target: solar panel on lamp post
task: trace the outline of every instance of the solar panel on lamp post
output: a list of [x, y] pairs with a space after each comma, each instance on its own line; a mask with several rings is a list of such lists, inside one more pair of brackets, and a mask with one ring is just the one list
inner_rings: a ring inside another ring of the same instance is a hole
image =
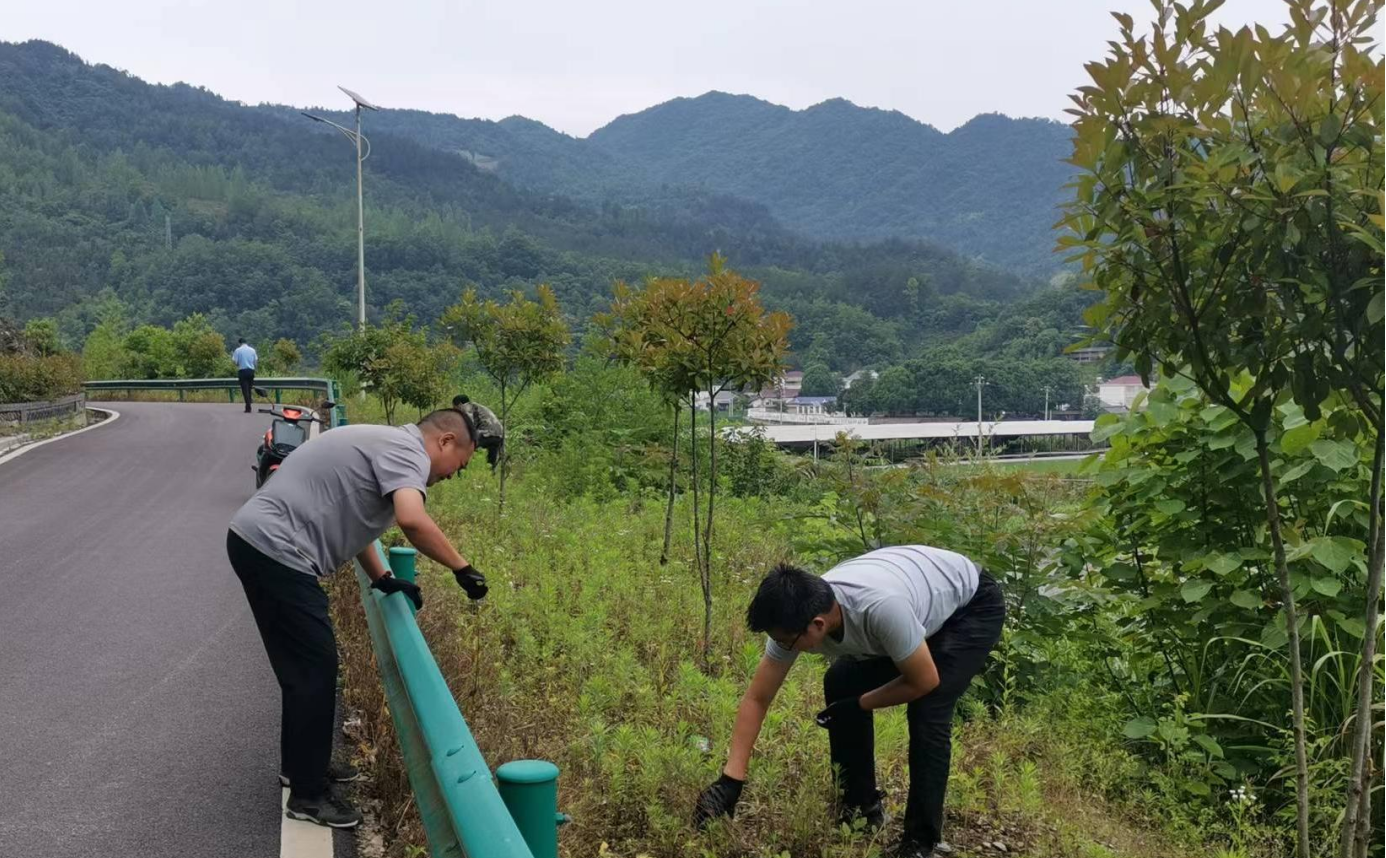
[[357, 158], [358, 223], [358, 327], [364, 329], [366, 320], [365, 297], [363, 180], [362, 162], [370, 155], [370, 141], [361, 134], [361, 113], [363, 109], [372, 110], [381, 109], [355, 92], [341, 86], [337, 87], [355, 102], [356, 127], [355, 131], [316, 115], [303, 111], [303, 115], [315, 121], [326, 124], [338, 130], [355, 145]]

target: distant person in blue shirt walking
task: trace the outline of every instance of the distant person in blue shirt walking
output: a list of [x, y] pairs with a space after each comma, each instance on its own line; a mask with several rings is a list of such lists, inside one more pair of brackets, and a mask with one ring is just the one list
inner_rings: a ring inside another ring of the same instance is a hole
[[239, 384], [244, 398], [245, 406], [245, 413], [251, 413], [252, 409], [251, 404], [252, 390], [258, 358], [256, 350], [245, 342], [245, 338], [238, 338], [238, 346], [232, 354], [232, 358], [237, 367]]

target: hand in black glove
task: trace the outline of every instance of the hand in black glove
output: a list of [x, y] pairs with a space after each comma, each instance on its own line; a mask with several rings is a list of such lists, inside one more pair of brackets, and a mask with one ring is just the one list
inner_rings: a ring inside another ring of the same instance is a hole
[[853, 696], [834, 701], [816, 715], [815, 719], [818, 725], [825, 728], [833, 727], [836, 719], [848, 717], [852, 714], [864, 711], [860, 704], [860, 696]]
[[466, 592], [469, 599], [474, 601], [479, 600], [486, 596], [489, 589], [484, 575], [469, 564], [461, 569], [454, 570], [454, 575], [458, 583]]
[[386, 594], [399, 592], [405, 594], [413, 603], [416, 610], [421, 609], [423, 605], [421, 589], [414, 583], [387, 574], [372, 582], [371, 588]]
[[735, 809], [741, 795], [745, 782], [731, 777], [723, 773], [719, 779], [701, 793], [695, 807], [694, 823], [700, 829], [713, 819], [721, 816], [734, 817]]

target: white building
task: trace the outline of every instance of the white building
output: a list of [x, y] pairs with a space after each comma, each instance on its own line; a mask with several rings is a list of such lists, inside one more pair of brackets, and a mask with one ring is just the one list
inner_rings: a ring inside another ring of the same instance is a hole
[[1137, 395], [1143, 392], [1148, 392], [1149, 388], [1142, 382], [1139, 376], [1129, 375], [1098, 382], [1098, 396], [1104, 407], [1109, 410], [1129, 411]]
[[[735, 400], [737, 392], [730, 390], [724, 390], [717, 393], [715, 398], [716, 410], [724, 412], [730, 410]], [[709, 407], [710, 395], [708, 391], [698, 391], [695, 396], [696, 407], [700, 410], [707, 411]]]

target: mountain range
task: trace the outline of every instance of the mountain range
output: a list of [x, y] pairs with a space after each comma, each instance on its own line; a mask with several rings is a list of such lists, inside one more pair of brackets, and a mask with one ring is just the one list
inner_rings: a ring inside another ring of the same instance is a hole
[[[764, 303], [796, 317], [791, 347], [840, 371], [905, 358], [926, 346], [973, 336], [979, 350], [1014, 346], [1032, 357], [1052, 354], [1071, 341], [1086, 294], [1055, 294], [1043, 285], [1055, 268], [1046, 231], [1057, 189], [1023, 203], [995, 190], [999, 169], [978, 168], [988, 182], [969, 185], [959, 151], [1006, 152], [1006, 139], [1056, 131], [1052, 124], [984, 116], [946, 136], [901, 115], [834, 102], [797, 112], [745, 97], [710, 94], [623, 117], [583, 140], [523, 118], [492, 122], [395, 109], [366, 117], [373, 146], [366, 168], [368, 314], [378, 319], [392, 302], [429, 324], [470, 284], [492, 297], [549, 282], [576, 327], [605, 306], [614, 280], [697, 274], [714, 251], [763, 284]], [[101, 317], [167, 324], [200, 312], [222, 333], [262, 341], [285, 335], [305, 344], [354, 318], [356, 247], [355, 164], [347, 144], [332, 130], [283, 106], [247, 106], [190, 84], [154, 85], [46, 42], [0, 43], [0, 317], [54, 317], [67, 343], [79, 343]], [[954, 247], [884, 225], [884, 204], [861, 202], [889, 191], [910, 204], [898, 216], [953, 222]], [[858, 184], [821, 174], [824, 164], [886, 159], [888, 132], [902, 140], [890, 165], [861, 173]], [[929, 200], [934, 216], [902, 190], [932, 169], [941, 177]], [[1011, 252], [1014, 265], [991, 264], [987, 246]], [[988, 244], [968, 245], [957, 225], [969, 223]], [[963, 208], [947, 213], [945, 192]], [[1010, 233], [981, 228], [993, 220]]]
[[[367, 115], [368, 127], [463, 155], [480, 168], [522, 187], [594, 203], [648, 204], [675, 189], [694, 189], [757, 203], [787, 228], [813, 238], [837, 240], [920, 239], [977, 259], [1032, 274], [1051, 274], [1059, 267], [1052, 232], [1072, 169], [1063, 162], [1071, 154], [1070, 128], [1056, 121], [983, 114], [947, 134], [898, 112], [862, 107], [838, 98], [798, 111], [746, 95], [709, 92], [695, 98], [679, 98], [615, 120], [582, 139], [569, 136], [519, 115], [495, 122], [413, 110], [385, 110]], [[264, 108], [284, 116], [297, 115], [297, 109], [277, 106]], [[328, 117], [345, 122], [349, 113], [327, 111]]]

